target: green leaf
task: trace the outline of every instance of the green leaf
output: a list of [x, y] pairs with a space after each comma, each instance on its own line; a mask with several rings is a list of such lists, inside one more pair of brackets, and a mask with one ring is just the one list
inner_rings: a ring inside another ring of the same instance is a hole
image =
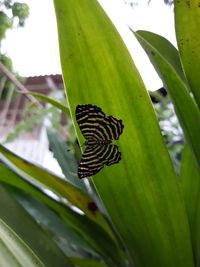
[[[114, 262], [122, 266], [122, 262], [124, 262], [124, 258], [123, 253], [112, 232], [104, 218], [93, 201], [87, 202], [86, 204], [87, 199], [90, 200], [92, 199], [83, 192], [77, 195], [72, 192], [80, 192], [80, 190], [67, 183], [61, 183], [61, 187], [72, 196], [74, 195], [74, 198], [77, 205], [80, 201], [82, 208], [86, 203], [85, 216], [74, 211], [69, 207], [67, 206], [65, 201], [63, 202], [62, 194], [55, 195], [57, 192], [53, 189], [54, 187], [58, 188], [59, 181], [59, 177], [52, 181], [52, 174], [48, 173], [46, 175], [44, 170], [39, 171], [39, 168], [19, 158], [1, 146], [0, 147], [0, 151], [8, 156], [9, 160], [0, 154], [2, 162], [17, 175], [7, 175], [2, 172], [0, 177], [0, 181], [21, 189], [44, 202], [63, 218], [63, 220], [79, 233], [83, 236], [83, 237], [98, 254], [104, 259], [106, 263], [110, 264]], [[32, 177], [16, 167], [17, 166], [23, 167], [26, 163], [31, 174], [34, 171], [38, 168], [37, 173], [39, 177], [41, 175], [46, 182], [44, 185], [39, 181], [37, 181], [37, 175]], [[51, 186], [47, 184], [49, 178], [51, 181]], [[12, 161], [16, 163], [16, 166], [12, 163]], [[52, 190], [54, 194], [52, 195]], [[95, 237], [98, 236], [98, 239]]]
[[[68, 259], [72, 257], [98, 258], [99, 256], [92, 248], [82, 236], [60, 218], [58, 214], [45, 204], [26, 193], [13, 187], [6, 186], [9, 190], [14, 196], [23, 208], [33, 217], [37, 224], [41, 225], [42, 229], [50, 239], [48, 242], [47, 248], [50, 248], [54, 246], [55, 242], [59, 248], [65, 256], [65, 260], [61, 257], [55, 257], [55, 252], [48, 253], [47, 255], [49, 263], [46, 263], [47, 266], [51, 265], [55, 266], [56, 262], [61, 267], [62, 263], [66, 265], [66, 255]], [[51, 254], [54, 259], [52, 260], [49, 254]], [[41, 242], [41, 245], [45, 246], [44, 242]], [[34, 235], [34, 228], [31, 234]], [[58, 262], [60, 258], [60, 263]], [[43, 253], [41, 248], [42, 255]], [[41, 238], [43, 240], [42, 235]]]
[[[93, 178], [96, 187], [114, 225], [127, 247], [130, 257], [130, 261], [134, 261], [135, 266], [148, 267], [163, 266], [161, 267], [193, 266], [192, 252], [191, 248], [188, 224], [183, 203], [180, 197], [174, 170], [162, 138], [156, 117], [146, 89], [130, 56], [117, 31], [107, 17], [96, 0], [67, 0], [54, 0], [57, 19], [61, 61], [67, 96], [73, 117], [75, 122], [75, 109], [78, 104], [94, 104], [102, 108], [107, 115], [111, 115], [122, 120], [124, 124], [124, 130], [117, 143], [122, 154], [122, 159], [119, 164], [105, 168]], [[79, 140], [83, 143], [83, 138], [76, 124]]]
[[55, 132], [49, 129], [48, 129], [47, 133], [48, 135], [49, 145], [50, 149], [53, 153], [54, 156], [58, 162], [60, 167], [61, 167], [63, 173], [67, 179], [67, 180], [73, 184], [86, 192], [87, 192], [87, 190], [83, 180], [77, 179], [77, 175], [78, 165], [76, 160], [72, 153], [69, 151], [69, 147], [63, 139]]
[[200, 23], [200, 9], [199, 0], [184, 1], [174, 0], [175, 16], [175, 24], [177, 41], [182, 62], [186, 76], [190, 86], [191, 90], [198, 105], [200, 108], [200, 77], [199, 73], [200, 57], [200, 37], [199, 33]]
[[[28, 173], [27, 181], [35, 186], [41, 190], [46, 189], [57, 195], [57, 197], [61, 198], [62, 203], [62, 198], [66, 199], [71, 204], [77, 207], [83, 211], [90, 219], [99, 224], [113, 237], [113, 235], [107, 223], [94, 202], [94, 200], [87, 194], [71, 184], [70, 183], [51, 173], [42, 168], [35, 165], [17, 156], [13, 153], [8, 150], [1, 145], [0, 146], [0, 152], [9, 159], [9, 161], [25, 173], [25, 178]], [[0, 159], [5, 163], [7, 162], [1, 155]]]
[[41, 100], [45, 102], [49, 103], [54, 106], [61, 110], [68, 115], [70, 115], [70, 111], [69, 108], [64, 105], [60, 102], [52, 98], [42, 94], [36, 93], [31, 92], [30, 94], [35, 97], [39, 100]]
[[200, 169], [196, 163], [193, 155], [187, 145], [186, 145], [184, 149], [181, 162], [180, 183], [181, 190], [183, 194], [184, 199], [189, 221], [191, 234], [193, 249], [195, 262], [195, 266], [199, 266], [200, 262]]
[[178, 117], [184, 133], [187, 142], [190, 146], [195, 156], [197, 161], [200, 166], [200, 141], [199, 137], [200, 129], [200, 112], [195, 103], [193, 99], [190, 95], [184, 80], [184, 76], [178, 54], [178, 52], [174, 46], [168, 41], [164, 38], [156, 34], [149, 32], [143, 31], [139, 31], [134, 34], [142, 46], [145, 50], [163, 82], [171, 97], [174, 104], [175, 110]]
[[[0, 187], [1, 202], [0, 209], [0, 218], [26, 243], [34, 252], [38, 256], [45, 266], [53, 267], [57, 264], [60, 266], [66, 266], [66, 262], [68, 262], [68, 266], [73, 266], [64, 254], [58, 247], [55, 243], [52, 237], [46, 232], [36, 222], [21, 206], [10, 192], [1, 186]], [[13, 175], [6, 168], [2, 169], [0, 166], [1, 175]], [[13, 266], [8, 264], [4, 266]]]
[[26, 244], [18, 237], [14, 231], [0, 219], [0, 252], [1, 266], [24, 267], [28, 267], [26, 266], [33, 267], [38, 266], [38, 267], [42, 266], [44, 267], [43, 263], [42, 263]]

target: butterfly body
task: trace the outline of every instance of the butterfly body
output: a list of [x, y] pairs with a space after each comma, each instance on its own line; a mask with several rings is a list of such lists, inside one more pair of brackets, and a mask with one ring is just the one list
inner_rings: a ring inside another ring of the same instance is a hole
[[86, 147], [81, 160], [79, 164], [78, 170], [78, 174], [79, 178], [88, 177], [94, 175], [100, 171], [105, 165], [109, 166], [113, 164], [118, 163], [121, 159], [121, 153], [118, 149], [118, 145], [112, 144], [112, 140], [117, 140], [122, 132], [124, 127], [121, 120], [116, 119], [112, 116], [107, 117], [103, 111], [99, 107], [89, 104], [84, 105], [78, 105], [76, 109], [76, 119], [80, 129], [83, 135], [86, 139], [85, 143]]

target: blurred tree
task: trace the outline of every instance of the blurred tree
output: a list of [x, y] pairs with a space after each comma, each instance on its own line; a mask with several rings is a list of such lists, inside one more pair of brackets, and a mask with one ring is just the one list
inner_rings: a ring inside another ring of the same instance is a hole
[[[25, 3], [21, 3], [17, 1], [13, 0], [4, 0], [2, 1], [0, 0], [0, 62], [7, 67], [10, 71], [16, 75], [19, 80], [21, 80], [21, 79], [14, 70], [13, 67], [12, 60], [7, 54], [2, 52], [2, 40], [6, 38], [6, 34], [7, 30], [12, 29], [18, 27], [23, 27], [25, 23], [25, 21], [29, 14], [29, 8], [27, 4]], [[6, 78], [5, 77], [4, 73], [0, 73], [0, 86], [4, 88], [3, 92], [1, 92], [1, 97], [3, 100], [6, 96], [8, 92], [8, 90], [7, 90], [12, 82]], [[15, 97], [15, 93], [14, 92], [13, 97]]]
[[28, 17], [29, 13], [29, 8], [27, 4], [12, 0], [2, 0], [4, 1], [0, 1], [0, 61], [5, 65], [12, 71], [12, 60], [4, 53], [2, 53], [1, 49], [1, 45], [2, 41], [6, 36], [7, 29], [8, 30], [16, 27], [20, 27], [24, 26], [26, 18]]

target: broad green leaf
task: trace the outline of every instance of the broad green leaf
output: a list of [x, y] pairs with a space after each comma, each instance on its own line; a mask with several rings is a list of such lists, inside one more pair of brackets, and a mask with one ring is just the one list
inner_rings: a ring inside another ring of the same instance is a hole
[[68, 182], [42, 168], [35, 165], [17, 156], [13, 153], [8, 150], [1, 145], [0, 146], [0, 152], [5, 156], [17, 167], [22, 171], [29, 175], [28, 180], [31, 183], [35, 186], [42, 189], [44, 188], [49, 190], [56, 194], [60, 198], [64, 198], [72, 204], [80, 209], [92, 220], [99, 224], [112, 236], [113, 235], [105, 219], [100, 212], [93, 199], [87, 194], [79, 189]]
[[42, 266], [44, 267], [45, 266], [32, 251], [16, 234], [13, 230], [0, 219], [0, 257], [1, 261], [0, 264], [2, 267], [4, 266], [21, 267], [28, 267], [26, 266], [33, 267], [38, 266], [38, 267]]
[[[129, 54], [118, 33], [96, 0], [67, 0], [54, 0], [58, 29], [61, 61], [67, 96], [73, 117], [75, 122], [75, 109], [78, 104], [94, 104], [102, 108], [107, 115], [111, 115], [122, 120], [124, 124], [124, 130], [117, 143], [122, 154], [122, 159], [118, 164], [105, 168], [93, 178], [95, 185], [115, 227], [126, 245], [130, 256], [130, 261], [134, 262], [136, 267], [151, 267], [160, 266], [164, 267], [193, 266], [188, 224], [182, 199], [180, 197], [175, 173], [166, 148], [164, 144], [151, 102], [140, 76]], [[76, 124], [79, 139], [82, 144], [83, 138]]]
[[189, 149], [187, 145], [186, 145], [184, 149], [181, 162], [180, 183], [180, 187], [183, 194], [184, 199], [189, 221], [192, 240], [193, 250], [194, 252], [195, 266], [199, 266], [200, 262], [200, 169], [196, 163], [193, 155]]
[[[66, 223], [79, 233], [91, 247], [91, 248], [103, 258], [108, 265], [114, 262], [115, 264], [118, 263], [121, 265], [123, 261], [123, 253], [115, 242], [102, 227], [95, 223], [87, 217], [72, 210], [62, 203], [53, 199], [49, 195], [44, 193], [44, 188], [43, 190], [38, 188], [28, 181], [27, 177], [24, 175], [19, 176], [18, 172], [15, 167], [11, 170], [6, 168], [0, 163], [0, 170], [1, 174], [0, 177], [0, 181], [9, 185], [11, 185], [24, 191], [30, 194], [49, 206], [53, 210], [62, 218], [65, 223]], [[96, 238], [98, 235], [98, 239]], [[8, 167], [12, 168], [11, 166]]]
[[[92, 248], [83, 238], [80, 234], [75, 231], [66, 223], [49, 207], [44, 203], [40, 201], [26, 193], [13, 187], [6, 186], [6, 190], [8, 188], [9, 192], [11, 192], [23, 208], [36, 220], [38, 224], [42, 226], [43, 231], [45, 231], [51, 240], [52, 245], [55, 242], [59, 248], [68, 258], [75, 257], [95, 258], [99, 258], [99, 256]], [[48, 256], [49, 261], [55, 266], [55, 262], [51, 261], [50, 257]], [[58, 262], [58, 261], [54, 256], [54, 260]], [[66, 264], [66, 258], [65, 261], [61, 261]], [[34, 230], [32, 234], [34, 235]], [[60, 262], [58, 265], [60, 266]]]
[[180, 54], [185, 73], [191, 89], [194, 95], [194, 97], [199, 107], [200, 107], [200, 77], [199, 73], [200, 57], [200, 37], [199, 33], [200, 23], [200, 5], [199, 0], [181, 1], [175, 0], [174, 5], [176, 36]]
[[[16, 200], [10, 192], [1, 186], [0, 189], [1, 200], [0, 211], [0, 218], [21, 238], [32, 250], [38, 256], [45, 266], [53, 267], [57, 264], [61, 266], [65, 267], [67, 262], [68, 266], [73, 266], [64, 254], [58, 247], [55, 243], [51, 235], [44, 231], [44, 230], [22, 207]], [[1, 172], [3, 176], [5, 173], [10, 174], [4, 169], [3, 171], [1, 168]], [[4, 266], [11, 266], [8, 264]]]
[[150, 32], [142, 31], [137, 31], [135, 35], [142, 46], [145, 50], [163, 82], [171, 97], [178, 117], [183, 130], [187, 141], [191, 148], [200, 166], [200, 140], [199, 136], [200, 132], [200, 112], [195, 103], [190, 95], [185, 83], [183, 74], [177, 50], [171, 43], [164, 38], [156, 34]]

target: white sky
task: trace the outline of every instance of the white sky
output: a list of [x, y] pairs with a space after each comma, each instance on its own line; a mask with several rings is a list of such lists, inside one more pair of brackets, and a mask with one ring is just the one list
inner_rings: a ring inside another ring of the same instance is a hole
[[[57, 33], [53, 2], [52, 0], [22, 0], [30, 6], [30, 15], [24, 28], [9, 31], [6, 38], [3, 42], [3, 49], [12, 59], [15, 70], [22, 76], [33, 76], [40, 75], [61, 73], [58, 44], [57, 39]], [[147, 0], [139, 0], [138, 7], [132, 9], [127, 6], [125, 6], [123, 0], [98, 0], [103, 5], [107, 12], [114, 22], [123, 37], [148, 89], [153, 90], [160, 88], [162, 84], [142, 49], [134, 39], [133, 35], [128, 29], [127, 25], [129, 25], [135, 30], [148, 30], [162, 35], [175, 44], [175, 40], [173, 18], [173, 10], [164, 4], [162, 0], [152, 0], [149, 6], [147, 6]]]

